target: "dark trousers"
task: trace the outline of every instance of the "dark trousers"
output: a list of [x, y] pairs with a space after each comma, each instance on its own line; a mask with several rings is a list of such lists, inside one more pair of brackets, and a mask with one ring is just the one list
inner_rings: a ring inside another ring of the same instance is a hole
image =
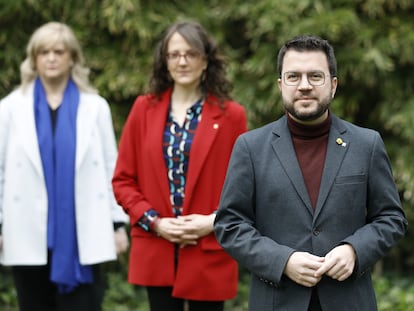
[[308, 309], [308, 311], [322, 311], [322, 310], [319, 299], [318, 295], [317, 290], [315, 287], [312, 291], [312, 294], [310, 302]]
[[[151, 311], [185, 311], [224, 311], [224, 301], [186, 301], [182, 299], [172, 297], [172, 287], [147, 287], [147, 293], [149, 301]], [[188, 305], [188, 309], [185, 308], [186, 304]]]
[[103, 299], [104, 291], [104, 287], [99, 270], [99, 266], [93, 266], [94, 283], [90, 284], [79, 285], [74, 291], [67, 294], [59, 294], [55, 285], [49, 279], [49, 266], [16, 266], [12, 267], [12, 272], [15, 284], [20, 311], [101, 311], [101, 306]]

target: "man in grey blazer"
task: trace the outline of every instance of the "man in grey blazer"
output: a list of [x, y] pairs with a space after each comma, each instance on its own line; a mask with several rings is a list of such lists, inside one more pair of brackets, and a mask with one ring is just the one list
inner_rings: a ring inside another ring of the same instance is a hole
[[219, 242], [225, 250], [252, 273], [249, 303], [249, 310], [254, 311], [358, 310], [365, 311], [377, 310], [375, 295], [369, 270], [406, 233], [407, 223], [393, 178], [391, 166], [382, 140], [378, 132], [351, 124], [335, 116], [329, 108], [335, 93], [338, 81], [335, 56], [332, 47], [327, 41], [315, 36], [300, 36], [290, 40], [280, 49], [278, 57], [279, 85], [286, 114], [278, 120], [263, 127], [241, 135], [234, 146], [218, 212], [215, 221], [215, 232]]

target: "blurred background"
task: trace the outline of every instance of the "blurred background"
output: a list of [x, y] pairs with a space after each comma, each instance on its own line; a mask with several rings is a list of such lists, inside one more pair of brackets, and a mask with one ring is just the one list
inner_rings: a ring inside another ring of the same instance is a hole
[[[19, 67], [25, 56], [26, 45], [32, 32], [46, 21], [61, 21], [72, 27], [81, 43], [87, 64], [91, 69], [91, 81], [110, 104], [117, 136], [119, 138], [126, 117], [136, 96], [146, 92], [153, 52], [163, 30], [170, 24], [178, 20], [196, 20], [212, 33], [230, 62], [228, 75], [234, 85], [233, 98], [247, 108], [250, 130], [276, 119], [283, 113], [277, 83], [276, 63], [278, 50], [285, 40], [299, 34], [315, 34], [327, 39], [334, 46], [338, 63], [339, 86], [331, 108], [334, 113], [356, 124], [378, 130], [384, 139], [393, 167], [393, 171], [410, 226], [414, 219], [414, 22], [414, 0], [190, 0], [70, 0], [0, 0], [0, 98], [4, 97], [20, 83]], [[373, 275], [378, 298], [379, 310], [405, 311], [414, 309], [414, 232], [409, 229], [408, 234], [384, 259], [375, 266]], [[116, 262], [105, 265], [108, 287], [105, 302], [105, 311], [135, 310], [148, 311], [144, 291], [127, 284], [126, 277], [128, 256], [124, 255]], [[17, 310], [15, 294], [8, 268], [0, 266], [0, 310]], [[241, 267], [239, 293], [235, 299], [227, 303], [227, 310], [247, 310], [249, 272]]]

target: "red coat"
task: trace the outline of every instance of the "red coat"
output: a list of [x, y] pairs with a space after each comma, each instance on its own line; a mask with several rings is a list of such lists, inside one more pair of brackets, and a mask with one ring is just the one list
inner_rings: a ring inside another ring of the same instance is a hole
[[[217, 243], [214, 233], [202, 238], [196, 246], [187, 246], [179, 250], [178, 268], [174, 269], [174, 244], [135, 225], [145, 211], [152, 207], [159, 212], [161, 217], [174, 217], [169, 197], [170, 191], [167, 176], [167, 171], [163, 156], [163, 133], [168, 112], [171, 89], [162, 95], [162, 99], [154, 104], [154, 97], [144, 95], [137, 98], [126, 122], [120, 142], [118, 158], [113, 179], [113, 188], [118, 202], [130, 216], [131, 224], [131, 246], [128, 278], [130, 283], [145, 286], [173, 286], [173, 297], [195, 300], [225, 300], [233, 298], [237, 294], [238, 271], [236, 263]], [[227, 169], [228, 163], [234, 142], [239, 135], [247, 130], [247, 122], [244, 108], [236, 102], [227, 101], [224, 110], [219, 107], [215, 97], [208, 96], [203, 107], [202, 118], [197, 128], [191, 149], [187, 176], [183, 214], [210, 214], [218, 208], [219, 200]]]

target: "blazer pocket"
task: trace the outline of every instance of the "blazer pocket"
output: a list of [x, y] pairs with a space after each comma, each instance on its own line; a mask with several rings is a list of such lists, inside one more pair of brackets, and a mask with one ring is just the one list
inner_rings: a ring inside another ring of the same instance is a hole
[[358, 175], [353, 175], [343, 176], [339, 176], [335, 178], [335, 183], [338, 184], [347, 184], [362, 183], [366, 182], [366, 176], [365, 174], [362, 174]]

